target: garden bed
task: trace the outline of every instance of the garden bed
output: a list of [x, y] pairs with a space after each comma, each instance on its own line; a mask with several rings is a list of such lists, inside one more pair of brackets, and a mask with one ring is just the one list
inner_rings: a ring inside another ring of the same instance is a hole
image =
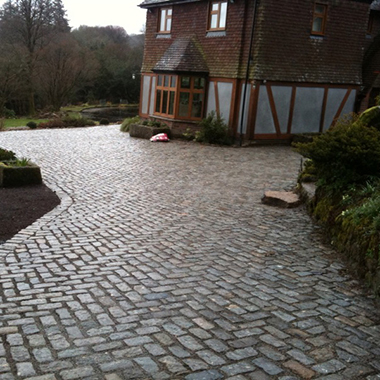
[[9, 239], [23, 228], [25, 228], [60, 204], [60, 200], [56, 194], [43, 184], [41, 185], [26, 186], [11, 188], [0, 188], [0, 244]]

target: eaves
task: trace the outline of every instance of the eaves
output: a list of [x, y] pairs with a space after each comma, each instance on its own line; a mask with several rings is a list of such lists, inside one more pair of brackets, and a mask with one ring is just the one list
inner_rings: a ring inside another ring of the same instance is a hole
[[203, 0], [145, 0], [143, 3], [139, 4], [139, 7], [147, 9], [161, 6], [182, 4], [189, 3], [199, 2]]

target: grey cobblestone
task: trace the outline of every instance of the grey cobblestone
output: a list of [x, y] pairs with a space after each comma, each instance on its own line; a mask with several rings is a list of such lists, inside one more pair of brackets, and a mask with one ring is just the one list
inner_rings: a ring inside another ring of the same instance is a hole
[[380, 372], [380, 321], [379, 310], [353, 279], [343, 273], [344, 266], [322, 242], [319, 228], [313, 225], [304, 208], [282, 210], [265, 206], [259, 202], [265, 189], [283, 190], [294, 187], [301, 158], [288, 147], [223, 148], [176, 141], [164, 145], [131, 138], [119, 132], [116, 126], [83, 129], [0, 132], [0, 146], [30, 158], [41, 166], [46, 184], [58, 194], [62, 202], [58, 207], [19, 233], [0, 247], [0, 380], [60, 380], [181, 379], [288, 380], [314, 378], [328, 380], [376, 380]]

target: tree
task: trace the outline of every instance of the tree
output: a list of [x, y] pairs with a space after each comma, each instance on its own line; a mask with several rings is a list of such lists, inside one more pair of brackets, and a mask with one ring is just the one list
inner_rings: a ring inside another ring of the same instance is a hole
[[87, 49], [81, 47], [70, 35], [62, 34], [57, 38], [41, 52], [41, 62], [38, 68], [39, 79], [38, 88], [46, 103], [51, 106], [55, 111], [59, 111], [61, 106], [68, 101], [71, 95], [91, 81], [97, 70], [97, 64], [93, 54]]
[[94, 52], [99, 65], [99, 72], [95, 79], [93, 87], [87, 91], [97, 99], [106, 99], [115, 102], [124, 99], [131, 103], [139, 103], [140, 80], [132, 80], [132, 75], [140, 72], [143, 57], [144, 35], [138, 35], [129, 36], [123, 28], [111, 26], [103, 27], [90, 27], [82, 26], [71, 33], [80, 44]]
[[29, 114], [35, 114], [35, 80], [36, 68], [41, 52], [58, 33], [66, 33], [70, 31], [66, 17], [64, 8], [61, 0], [7, 0], [0, 10], [0, 39], [13, 46], [15, 51], [19, 53], [20, 62], [25, 65], [24, 77], [29, 105]]

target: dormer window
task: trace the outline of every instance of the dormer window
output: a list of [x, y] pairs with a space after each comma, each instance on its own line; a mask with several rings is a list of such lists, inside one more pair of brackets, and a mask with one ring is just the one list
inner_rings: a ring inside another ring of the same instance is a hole
[[171, 32], [172, 20], [172, 8], [161, 8], [160, 11], [160, 16], [158, 32], [161, 33], [169, 33]]
[[323, 36], [325, 33], [326, 22], [327, 16], [327, 5], [318, 3], [315, 3], [314, 6], [313, 16], [313, 20], [311, 34]]
[[208, 30], [213, 31], [225, 30], [226, 28], [227, 12], [227, 8], [228, 2], [226, 1], [212, 1], [210, 5], [210, 9], [209, 20]]

